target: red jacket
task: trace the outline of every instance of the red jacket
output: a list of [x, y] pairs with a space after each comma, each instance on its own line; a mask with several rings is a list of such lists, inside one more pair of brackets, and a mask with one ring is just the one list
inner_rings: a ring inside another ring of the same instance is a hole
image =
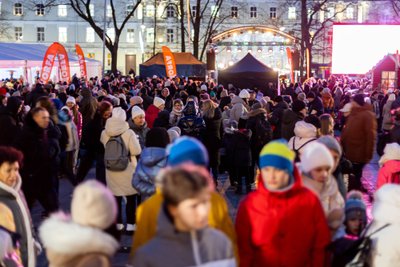
[[158, 113], [161, 111], [157, 107], [152, 104], [151, 104], [146, 111], [145, 116], [148, 128], [153, 128], [153, 125], [155, 120], [158, 116]]
[[272, 267], [278, 266], [297, 267], [321, 267], [326, 266], [326, 248], [331, 238], [327, 222], [318, 197], [302, 185], [300, 174], [296, 168], [294, 175], [295, 182], [292, 188], [284, 192], [270, 192], [265, 188], [261, 177], [258, 190], [250, 194], [240, 205], [237, 216], [236, 225], [240, 262], [241, 267], [265, 266]]
[[381, 167], [378, 173], [378, 177], [377, 181], [376, 190], [377, 190], [385, 184], [390, 183], [400, 184], [400, 161], [398, 160], [389, 160]]

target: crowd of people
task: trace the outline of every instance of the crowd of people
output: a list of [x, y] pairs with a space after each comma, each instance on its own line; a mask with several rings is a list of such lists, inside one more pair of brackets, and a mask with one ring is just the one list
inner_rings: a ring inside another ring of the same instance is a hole
[[[136, 77], [111, 75], [103, 78], [78, 79], [75, 75], [70, 83], [37, 83], [29, 87], [19, 80], [3, 82], [0, 87], [0, 266], [35, 267], [37, 255], [45, 251], [50, 266], [111, 266], [111, 258], [118, 251], [120, 234], [134, 235], [131, 253], [127, 264], [135, 267], [180, 266], [345, 266], [349, 263], [373, 266], [400, 266], [400, 198], [400, 92], [395, 88], [372, 88], [370, 80], [333, 76], [326, 80], [311, 78], [302, 83], [288, 84], [282, 82], [279, 90], [272, 85], [262, 88], [240, 89], [231, 84], [226, 87], [212, 82], [201, 82], [177, 77], [172, 79], [154, 77], [145, 79]], [[230, 190], [243, 197], [233, 224], [226, 201], [216, 188], [221, 188], [219, 176], [228, 174]], [[70, 212], [60, 211], [59, 201], [60, 179], [67, 179], [74, 188]], [[381, 157], [376, 185], [372, 189], [363, 176], [363, 169], [373, 158], [376, 150]], [[43, 207], [42, 222], [38, 230], [33, 228], [30, 212], [37, 201]], [[367, 215], [365, 193], [373, 201], [372, 220]], [[95, 180], [85, 178], [95, 166]]]

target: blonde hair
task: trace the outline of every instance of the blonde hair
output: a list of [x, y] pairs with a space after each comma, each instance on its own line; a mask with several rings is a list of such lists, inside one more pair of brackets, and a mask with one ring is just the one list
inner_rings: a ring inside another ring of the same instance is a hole
[[202, 106], [203, 117], [208, 118], [213, 118], [215, 114], [215, 112], [216, 106], [212, 100], [208, 99], [208, 100], [203, 101]]

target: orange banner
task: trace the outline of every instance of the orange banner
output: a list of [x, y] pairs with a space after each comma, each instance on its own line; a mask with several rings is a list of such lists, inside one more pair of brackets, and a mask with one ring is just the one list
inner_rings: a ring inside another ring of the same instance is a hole
[[80, 68], [81, 73], [81, 77], [86, 79], [87, 77], [87, 72], [85, 59], [83, 51], [81, 47], [77, 44], [75, 45], [76, 51], [76, 53], [78, 57]]
[[165, 63], [167, 77], [172, 78], [176, 76], [177, 76], [177, 72], [175, 59], [173, 54], [170, 49], [166, 46], [164, 46], [163, 45], [162, 50], [164, 61], [164, 65]]
[[290, 75], [290, 79], [291, 83], [294, 83], [294, 70], [292, 54], [291, 49], [288, 47], [286, 47], [286, 50], [288, 59], [288, 63], [290, 67], [291, 70]]
[[47, 83], [50, 78], [51, 73], [53, 65], [54, 65], [55, 57], [57, 56], [59, 64], [61, 76], [62, 81], [66, 81], [69, 82], [70, 78], [70, 69], [68, 56], [67, 52], [64, 47], [59, 43], [55, 42], [47, 49], [42, 65], [41, 78], [42, 82]]

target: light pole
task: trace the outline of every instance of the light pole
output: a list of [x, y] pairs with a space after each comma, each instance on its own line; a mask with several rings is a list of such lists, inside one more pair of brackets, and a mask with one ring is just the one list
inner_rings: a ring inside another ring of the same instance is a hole
[[103, 26], [103, 61], [102, 74], [103, 79], [105, 75], [105, 47], [106, 29], [106, 24], [107, 6], [107, 0], [104, 0], [104, 9]]

